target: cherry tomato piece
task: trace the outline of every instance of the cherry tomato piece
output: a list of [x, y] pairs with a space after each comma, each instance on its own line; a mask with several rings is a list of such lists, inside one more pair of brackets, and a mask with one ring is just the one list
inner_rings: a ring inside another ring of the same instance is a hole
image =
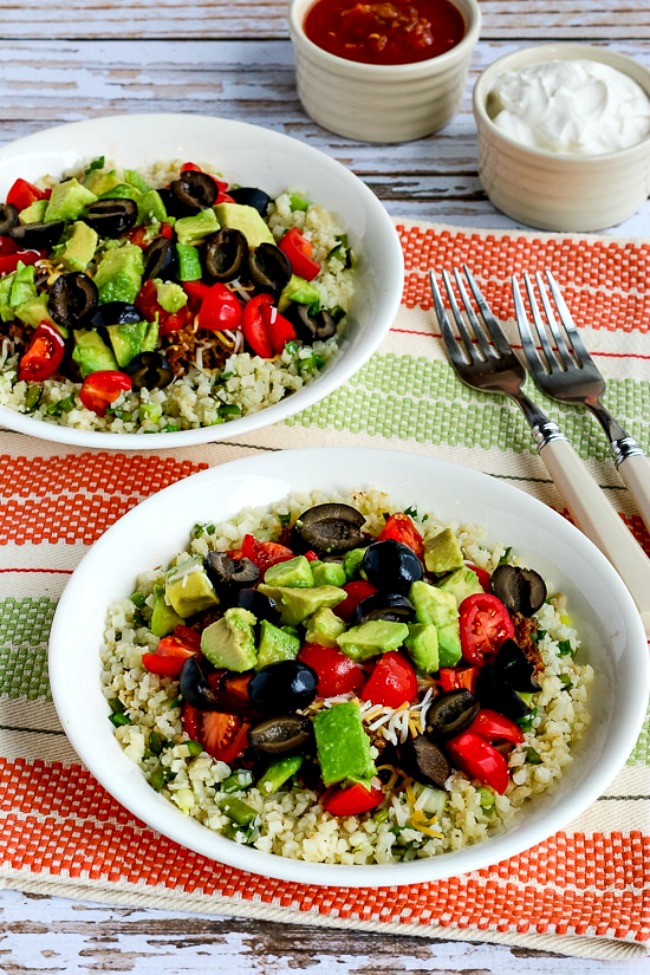
[[198, 314], [198, 324], [199, 328], [213, 331], [234, 330], [238, 328], [241, 322], [243, 311], [241, 303], [234, 293], [223, 283], [218, 282], [209, 287], [202, 300]]
[[454, 765], [468, 776], [492, 788], [500, 794], [504, 793], [507, 787], [509, 779], [509, 773], [507, 760], [495, 747], [483, 738], [468, 731], [466, 731], [445, 742], [445, 750]]
[[245, 340], [254, 354], [264, 358], [273, 358], [273, 348], [267, 330], [262, 312], [263, 307], [270, 307], [273, 303], [273, 297], [269, 294], [264, 293], [254, 297], [247, 302], [243, 310], [241, 326]]
[[289, 320], [279, 313], [275, 305], [262, 307], [262, 317], [266, 332], [274, 354], [277, 355], [283, 351], [286, 342], [296, 338], [297, 334], [292, 324]]
[[496, 596], [488, 593], [477, 593], [466, 597], [461, 603], [459, 609], [460, 634], [462, 654], [465, 661], [480, 666], [495, 657], [501, 644], [507, 639], [514, 639], [514, 625], [506, 607]]
[[202, 712], [196, 707], [184, 701], [181, 707], [181, 721], [183, 730], [192, 741], [200, 741], [201, 729], [201, 716]]
[[250, 723], [244, 721], [241, 716], [231, 713], [216, 711], [203, 711], [201, 715], [199, 740], [207, 753], [217, 760], [230, 764], [243, 753], [249, 745], [249, 735]]
[[17, 178], [9, 190], [6, 199], [6, 203], [13, 205], [19, 211], [23, 210], [35, 202], [39, 200], [48, 198], [51, 193], [40, 189], [33, 184], [21, 178]]
[[335, 647], [328, 647], [318, 644], [305, 643], [298, 654], [298, 659], [313, 669], [318, 676], [317, 693], [319, 697], [326, 698], [342, 694], [358, 692], [364, 685], [367, 676], [365, 670]]
[[480, 668], [476, 666], [470, 666], [466, 667], [456, 667], [440, 668], [437, 675], [436, 680], [443, 691], [465, 688], [472, 693], [475, 693], [478, 676]]
[[422, 562], [424, 558], [424, 544], [422, 536], [409, 516], [401, 512], [396, 512], [388, 518], [378, 537], [378, 541], [391, 539], [406, 545], [412, 549]]
[[324, 809], [332, 815], [342, 817], [356, 815], [375, 809], [383, 801], [384, 795], [382, 788], [372, 785], [368, 788], [360, 782], [343, 788], [333, 786], [327, 789], [323, 794], [320, 801]]
[[129, 391], [132, 387], [131, 378], [125, 373], [115, 370], [101, 370], [90, 374], [84, 379], [80, 391], [80, 399], [85, 407], [100, 416], [104, 416], [109, 406], [116, 401], [123, 392]]
[[398, 651], [390, 651], [383, 654], [377, 662], [370, 677], [364, 686], [360, 695], [362, 699], [385, 707], [396, 708], [405, 703], [410, 703], [417, 697], [418, 689], [417, 679], [415, 671], [411, 664]]
[[146, 652], [142, 654], [142, 663], [147, 671], [163, 676], [178, 678], [180, 674], [185, 658], [174, 656], [167, 656], [159, 655], [156, 653]]
[[8, 250], [4, 250], [0, 255], [0, 277], [9, 274], [16, 270], [19, 263], [26, 265], [30, 265], [34, 264], [45, 256], [45, 252], [30, 250], [17, 250], [11, 254]]
[[287, 231], [280, 241], [278, 246], [289, 260], [294, 273], [308, 281], [316, 277], [321, 269], [320, 264], [312, 258], [313, 244], [302, 234], [298, 228], [294, 227]]
[[19, 381], [36, 382], [43, 381], [53, 375], [63, 359], [65, 348], [65, 341], [56, 328], [44, 321], [37, 327], [31, 340], [19, 363], [18, 374]]
[[479, 582], [482, 587], [484, 592], [491, 593], [491, 577], [488, 571], [479, 567], [472, 563], [466, 563], [467, 567], [476, 573]]
[[293, 558], [294, 554], [291, 549], [276, 542], [258, 540], [251, 534], [246, 534], [242, 540], [241, 555], [254, 563], [262, 575], [272, 565]]
[[500, 742], [509, 742], [513, 744], [518, 744], [524, 741], [524, 735], [521, 729], [515, 722], [496, 711], [482, 707], [478, 712], [475, 718], [466, 730], [483, 738], [491, 743]]
[[145, 653], [142, 657], [142, 662], [146, 669], [152, 672], [168, 676], [179, 677], [184, 663], [189, 657], [196, 656], [200, 653], [200, 634], [188, 627], [181, 624], [175, 628], [174, 632], [160, 639], [154, 653]]
[[338, 616], [345, 622], [349, 622], [356, 607], [362, 600], [378, 591], [377, 588], [365, 580], [353, 580], [342, 587], [347, 594], [347, 598], [333, 608], [334, 613]]

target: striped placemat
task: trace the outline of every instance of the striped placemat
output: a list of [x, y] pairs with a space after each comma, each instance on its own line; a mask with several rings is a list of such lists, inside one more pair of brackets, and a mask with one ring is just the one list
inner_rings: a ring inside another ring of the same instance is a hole
[[[47, 641], [57, 599], [82, 555], [107, 527], [145, 497], [201, 469], [257, 452], [318, 445], [389, 447], [451, 460], [506, 480], [562, 512], [560, 499], [533, 447], [528, 429], [515, 406], [498, 397], [477, 394], [461, 384], [449, 368], [433, 316], [426, 272], [467, 262], [497, 316], [513, 330], [509, 274], [548, 266], [556, 276], [590, 350], [608, 380], [607, 403], [646, 450], [650, 450], [650, 246], [640, 240], [471, 230], [397, 220], [407, 266], [402, 309], [380, 349], [342, 390], [285, 422], [237, 441], [173, 451], [95, 452], [49, 444], [6, 432], [0, 438], [0, 885], [76, 898], [222, 915], [233, 915], [461, 940], [503, 942], [575, 955], [618, 958], [644, 952], [650, 940], [650, 729], [647, 725], [627, 763], [604, 796], [567, 829], [516, 858], [446, 881], [400, 888], [355, 890], [298, 886], [246, 874], [215, 864], [162, 838], [121, 808], [82, 767], [57, 722], [47, 679]], [[593, 418], [580, 409], [560, 406], [535, 391], [535, 398], [561, 425], [634, 534], [650, 552], [650, 539], [609, 459], [608, 446]]]

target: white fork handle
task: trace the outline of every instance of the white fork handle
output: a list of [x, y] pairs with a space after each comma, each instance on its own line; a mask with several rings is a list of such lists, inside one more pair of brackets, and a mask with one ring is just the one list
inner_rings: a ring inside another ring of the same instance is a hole
[[637, 508], [650, 532], [650, 459], [644, 454], [635, 454], [628, 457], [620, 462], [617, 469], [635, 503]]
[[618, 514], [587, 470], [569, 442], [564, 439], [554, 439], [539, 448], [539, 454], [578, 527], [595, 543], [616, 569], [633, 597], [642, 619], [646, 633], [650, 638], [650, 560], [631, 534]]

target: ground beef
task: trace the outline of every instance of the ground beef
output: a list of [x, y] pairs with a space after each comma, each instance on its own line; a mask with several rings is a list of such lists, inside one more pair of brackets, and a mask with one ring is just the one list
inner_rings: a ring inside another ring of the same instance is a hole
[[202, 330], [199, 334], [192, 324], [161, 338], [162, 351], [167, 358], [176, 377], [181, 377], [185, 375], [190, 367], [197, 364], [197, 355], [200, 347], [200, 360], [201, 368], [208, 370], [221, 370], [233, 350], [227, 347], [219, 333], [212, 333]]
[[526, 617], [519, 613], [514, 613], [512, 617], [515, 630], [515, 641], [533, 667], [536, 675], [540, 674], [544, 668], [542, 657], [539, 648], [535, 639], [535, 635], [538, 629], [538, 625], [535, 619]]

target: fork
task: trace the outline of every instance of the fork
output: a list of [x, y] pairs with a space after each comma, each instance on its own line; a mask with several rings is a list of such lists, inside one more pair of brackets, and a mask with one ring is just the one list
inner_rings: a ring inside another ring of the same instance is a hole
[[[608, 411], [599, 398], [605, 391], [605, 381], [584, 345], [559, 288], [551, 273], [547, 269], [546, 277], [555, 305], [554, 309], [542, 276], [538, 271], [535, 278], [546, 320], [546, 325], [535, 296], [534, 286], [529, 274], [523, 273], [534, 326], [544, 358], [538, 352], [534, 334], [528, 319], [516, 276], [512, 276], [512, 287], [517, 321], [529, 370], [537, 386], [549, 396], [561, 402], [582, 403], [595, 415], [609, 440], [615, 465], [646, 524], [650, 530], [650, 461], [638, 444]], [[565, 331], [559, 327], [558, 318]]]
[[429, 272], [435, 312], [450, 360], [461, 380], [477, 390], [507, 394], [516, 402], [530, 426], [538, 452], [577, 525], [603, 552], [620, 574], [637, 605], [647, 634], [650, 635], [650, 561], [589, 473], [561, 430], [523, 391], [526, 373], [489, 308], [469, 268], [462, 266], [481, 320], [481, 324], [459, 270], [454, 268], [453, 276], [464, 311], [464, 317], [455, 295], [451, 276], [444, 270], [442, 276], [450, 307], [461, 341], [456, 336], [448, 319], [434, 272]]

